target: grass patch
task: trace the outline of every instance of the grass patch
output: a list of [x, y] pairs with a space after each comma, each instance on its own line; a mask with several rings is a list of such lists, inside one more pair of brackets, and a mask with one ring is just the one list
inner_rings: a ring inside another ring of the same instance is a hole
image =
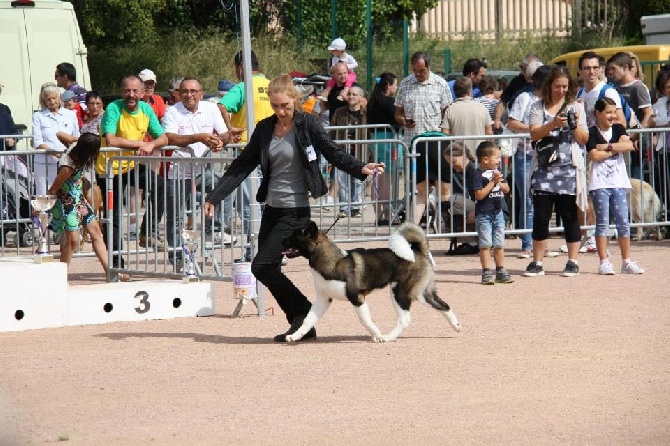
[[[228, 79], [236, 83], [233, 67], [233, 56], [242, 48], [242, 43], [235, 35], [218, 31], [198, 34], [177, 31], [156, 41], [114, 48], [89, 48], [88, 60], [93, 87], [104, 93], [118, 92], [119, 82], [125, 75], [149, 68], [158, 74], [158, 91], [166, 91], [169, 80], [174, 77], [192, 76], [200, 79], [206, 92], [215, 92], [219, 79]], [[446, 49], [451, 51], [451, 71], [458, 72], [469, 57], [486, 58], [491, 69], [501, 70], [514, 69], [525, 54], [536, 53], [546, 62], [563, 53], [580, 49], [621, 45], [626, 43], [621, 39], [613, 38], [610, 34], [585, 32], [577, 39], [569, 39], [555, 35], [535, 36], [528, 34], [504, 36], [498, 41], [480, 39], [477, 35], [471, 34], [460, 40], [445, 40], [431, 39], [420, 35], [414, 36], [409, 40], [408, 56], [417, 51], [426, 51], [431, 55], [433, 71], [444, 72], [447, 65]], [[326, 48], [319, 48], [305, 44], [299, 53], [296, 42], [292, 36], [278, 37], [271, 35], [263, 35], [252, 39], [252, 48], [258, 57], [262, 72], [270, 78], [280, 74], [293, 71], [325, 73], [324, 60], [330, 56]], [[402, 77], [406, 70], [402, 39], [375, 43], [372, 49], [371, 72], [373, 77], [384, 71], [391, 71]], [[363, 45], [359, 45], [360, 49], [352, 53], [359, 64], [357, 72], [359, 82], [368, 90], [367, 79], [368, 59]]]

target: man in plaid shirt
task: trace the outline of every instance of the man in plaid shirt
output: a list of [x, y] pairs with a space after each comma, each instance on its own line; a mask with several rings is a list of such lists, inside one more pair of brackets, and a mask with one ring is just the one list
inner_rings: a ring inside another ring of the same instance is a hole
[[400, 84], [395, 102], [396, 109], [395, 114], [395, 119], [404, 129], [404, 139], [409, 144], [415, 136], [431, 131], [440, 131], [440, 124], [444, 110], [453, 102], [452, 97], [447, 83], [442, 77], [431, 72], [429, 55], [425, 52], [417, 52], [412, 57], [411, 61], [413, 73], [404, 79]]

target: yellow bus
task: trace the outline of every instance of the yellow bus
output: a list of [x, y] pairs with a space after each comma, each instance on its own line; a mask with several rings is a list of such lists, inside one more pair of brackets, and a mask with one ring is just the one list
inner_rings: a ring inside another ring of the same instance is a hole
[[625, 46], [602, 48], [588, 49], [567, 53], [553, 59], [548, 63], [562, 65], [567, 67], [573, 75], [577, 76], [578, 66], [578, 58], [585, 52], [592, 51], [605, 58], [608, 59], [615, 54], [622, 51], [635, 53], [639, 59], [641, 64], [641, 70], [643, 74], [643, 80], [648, 88], [652, 89], [654, 85], [656, 75], [661, 65], [669, 61], [670, 57], [670, 45], [635, 45], [631, 46]]

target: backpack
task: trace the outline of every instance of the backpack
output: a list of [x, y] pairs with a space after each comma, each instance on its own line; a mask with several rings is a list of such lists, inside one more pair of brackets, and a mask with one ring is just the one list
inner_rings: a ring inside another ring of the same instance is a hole
[[[638, 121], [636, 116], [627, 102], [624, 96], [619, 93], [613, 85], [609, 83], [605, 83], [605, 84], [601, 89], [598, 95], [597, 100], [599, 100], [603, 98], [607, 90], [614, 89], [618, 95], [621, 103], [622, 109], [625, 119], [627, 128], [632, 128], [638, 126]], [[582, 95], [585, 89], [584, 87], [581, 87], [577, 94], [578, 99]]]

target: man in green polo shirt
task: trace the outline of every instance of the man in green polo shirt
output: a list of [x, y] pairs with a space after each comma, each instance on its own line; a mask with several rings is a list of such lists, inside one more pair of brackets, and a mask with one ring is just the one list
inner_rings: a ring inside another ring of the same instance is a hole
[[[101, 124], [102, 147], [114, 147], [122, 149], [121, 156], [151, 156], [155, 149], [165, 146], [168, 141], [162, 127], [150, 105], [142, 101], [144, 85], [140, 78], [135, 75], [128, 75], [121, 82], [121, 98], [109, 104], [104, 113]], [[160, 251], [165, 251], [165, 245], [162, 239], [157, 236], [157, 224], [164, 214], [163, 182], [145, 163], [136, 163], [131, 160], [113, 160], [111, 171], [116, 176], [121, 175], [121, 190], [113, 190], [113, 208], [116, 212], [112, 222], [113, 230], [113, 251], [117, 252], [121, 247], [122, 228], [121, 221], [124, 190], [127, 184], [146, 190], [150, 198], [146, 207], [153, 206], [154, 213], [146, 212], [141, 227], [140, 246], [145, 247], [151, 246]], [[109, 209], [107, 202], [108, 197], [107, 182], [104, 176], [108, 158], [118, 156], [118, 152], [100, 152], [95, 168], [98, 178], [97, 182], [102, 192], [105, 209]], [[113, 268], [124, 268], [124, 260], [118, 253], [113, 256]], [[147, 132], [154, 138], [151, 142], [144, 141]], [[133, 170], [137, 170], [138, 176], [132, 174]], [[114, 178], [114, 187], [118, 180]], [[102, 238], [106, 241], [106, 235]]]

